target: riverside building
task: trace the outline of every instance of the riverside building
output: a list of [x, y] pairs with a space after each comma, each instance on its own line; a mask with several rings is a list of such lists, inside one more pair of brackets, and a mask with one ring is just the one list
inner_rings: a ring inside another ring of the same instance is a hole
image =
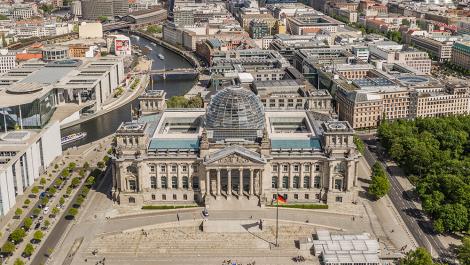
[[[347, 122], [335, 121], [317, 113], [304, 110], [265, 110], [259, 98], [250, 90], [236, 86], [230, 86], [221, 90], [212, 97], [207, 109], [170, 109], [142, 117], [132, 122], [122, 123], [116, 133], [117, 141], [116, 153], [113, 159], [113, 197], [123, 205], [140, 205], [184, 204], [199, 203], [214, 206], [240, 202], [239, 207], [260, 206], [271, 203], [278, 193], [287, 197], [289, 202], [332, 203], [345, 203], [354, 201], [358, 172], [359, 155], [353, 142], [354, 131]], [[150, 97], [145, 97], [147, 105]]]

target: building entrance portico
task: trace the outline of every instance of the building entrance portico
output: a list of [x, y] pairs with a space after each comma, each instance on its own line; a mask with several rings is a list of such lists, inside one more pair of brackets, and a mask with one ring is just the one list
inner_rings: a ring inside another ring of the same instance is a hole
[[206, 183], [210, 183], [205, 191], [206, 196], [212, 196], [216, 198], [225, 198], [229, 199], [233, 197], [235, 198], [242, 199], [243, 197], [250, 198], [254, 196], [258, 196], [262, 194], [262, 183], [261, 185], [263, 168], [223, 167], [211, 168], [213, 167], [206, 167]]

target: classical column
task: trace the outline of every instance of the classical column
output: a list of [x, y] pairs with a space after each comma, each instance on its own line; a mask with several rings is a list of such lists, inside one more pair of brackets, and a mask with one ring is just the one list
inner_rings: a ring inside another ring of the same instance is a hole
[[300, 180], [299, 187], [301, 188], [305, 188], [304, 185], [304, 180], [303, 165], [304, 167], [303, 163], [300, 163], [299, 168], [300, 166], [299, 172], [300, 170]]
[[289, 181], [288, 188], [291, 189], [293, 188], [293, 181], [292, 170], [292, 166], [289, 162]]
[[239, 168], [239, 197], [240, 199], [242, 195], [243, 197], [243, 170], [244, 170], [243, 168]]
[[227, 169], [228, 173], [227, 184], [227, 196], [231, 196], [232, 194], [232, 184], [231, 173], [231, 169]]
[[259, 172], [259, 195], [262, 195], [263, 193], [263, 169], [260, 169]]
[[250, 182], [249, 195], [252, 196], [254, 192], [254, 170], [252, 169], [250, 169]]
[[282, 164], [278, 164], [278, 180], [277, 178], [278, 184], [278, 189], [281, 189], [282, 187], [283, 180], [283, 176], [281, 176], [281, 167], [283, 166]]
[[156, 183], [157, 181], [156, 185], [157, 189], [161, 189], [161, 176], [159, 174], [159, 165], [157, 164], [155, 164], [155, 168], [156, 172], [155, 171]]
[[192, 164], [187, 163], [189, 164], [187, 164], [188, 168], [188, 189], [191, 190], [192, 190]]
[[221, 194], [221, 182], [220, 169], [217, 169], [217, 196], [220, 196]]
[[141, 191], [143, 189], [144, 175], [144, 168], [143, 162], [139, 162], [138, 166], [137, 183], [137, 190], [135, 191]]
[[209, 195], [210, 187], [210, 183], [209, 185], [210, 179], [210, 169], [206, 169], [206, 174], [205, 189], [205, 194], [208, 195]]
[[310, 188], [314, 188], [314, 177], [315, 179], [314, 172], [314, 168], [315, 164], [313, 163], [311, 163], [310, 166]]
[[182, 176], [180, 168], [182, 166], [178, 163], [176, 164], [177, 170], [177, 184], [178, 188], [177, 186], [178, 189], [182, 189]]
[[332, 161], [329, 161], [329, 172], [328, 177], [329, 175], [328, 182], [328, 188], [332, 190], [333, 188], [334, 182], [333, 184], [333, 180], [334, 164], [333, 166]]

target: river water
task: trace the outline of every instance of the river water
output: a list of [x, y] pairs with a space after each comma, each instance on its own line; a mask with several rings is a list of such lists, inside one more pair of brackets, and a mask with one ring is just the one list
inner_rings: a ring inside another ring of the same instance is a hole
[[[137, 99], [119, 108], [80, 124], [61, 130], [61, 135], [64, 136], [79, 132], [86, 132], [87, 136], [80, 140], [63, 146], [64, 150], [71, 147], [81, 145], [92, 142], [114, 133], [122, 122], [131, 120], [131, 106], [137, 106]], [[145, 39], [131, 36], [131, 44], [139, 46], [145, 50], [145, 47], [151, 51], [145, 55], [153, 60], [152, 69], [190, 68], [193, 66], [182, 57], [175, 53], [163, 47], [156, 45]], [[177, 95], [183, 95], [193, 87], [194, 80], [164, 80], [154, 81], [152, 89], [164, 90], [167, 94], [167, 98]], [[162, 60], [159, 59], [158, 54], [162, 54], [166, 59]]]

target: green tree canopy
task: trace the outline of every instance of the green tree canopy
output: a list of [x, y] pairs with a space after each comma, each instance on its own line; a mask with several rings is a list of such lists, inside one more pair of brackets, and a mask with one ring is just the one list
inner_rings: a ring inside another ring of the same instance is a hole
[[438, 265], [433, 262], [432, 257], [429, 252], [425, 249], [420, 247], [413, 251], [408, 252], [404, 258], [400, 260], [400, 265]]
[[19, 228], [17, 228], [11, 233], [9, 239], [17, 243], [21, 242], [26, 235], [26, 233], [23, 229]]
[[146, 32], [150, 34], [152, 34], [161, 33], [162, 31], [162, 27], [159, 25], [151, 25], [147, 27]]
[[34, 195], [35, 194], [39, 193], [39, 188], [36, 186], [34, 186], [31, 191]]
[[368, 190], [368, 193], [376, 199], [379, 199], [386, 195], [389, 191], [391, 186], [387, 176], [385, 172], [379, 162], [375, 163], [372, 169], [372, 180]]
[[12, 264], [17, 265], [25, 265], [24, 261], [22, 259], [18, 258], [14, 261], [14, 263]]
[[174, 96], [169, 99], [166, 103], [168, 108], [202, 108], [203, 106], [203, 101], [202, 96], [198, 95], [188, 99], [183, 96]]
[[15, 245], [11, 242], [7, 241], [2, 247], [1, 249], [2, 251], [3, 252], [10, 255], [11, 254], [15, 251]]
[[26, 229], [24, 230], [29, 230], [31, 227], [33, 223], [32, 219], [30, 217], [26, 217], [28, 218], [25, 218], [23, 222], [23, 227]]
[[30, 243], [28, 243], [25, 247], [24, 251], [23, 252], [24, 256], [29, 257], [33, 254], [34, 250], [34, 248], [32, 244]]
[[75, 208], [70, 208], [70, 209], [68, 213], [70, 216], [74, 217], [78, 214], [78, 210]]
[[461, 265], [462, 264], [470, 264], [470, 236], [465, 236], [462, 240], [462, 244], [458, 249], [458, 259]]
[[107, 16], [99, 16], [98, 19], [101, 23], [104, 23], [108, 21], [109, 20]]
[[74, 187], [74, 188], [79, 186], [81, 182], [80, 178], [78, 177], [74, 177], [71, 182], [71, 186]]
[[17, 208], [15, 211], [15, 215], [18, 216], [22, 215], [23, 211], [21, 208]]
[[41, 241], [44, 235], [42, 231], [38, 230], [36, 231], [35, 231], [33, 235], [33, 239], [37, 241]]

